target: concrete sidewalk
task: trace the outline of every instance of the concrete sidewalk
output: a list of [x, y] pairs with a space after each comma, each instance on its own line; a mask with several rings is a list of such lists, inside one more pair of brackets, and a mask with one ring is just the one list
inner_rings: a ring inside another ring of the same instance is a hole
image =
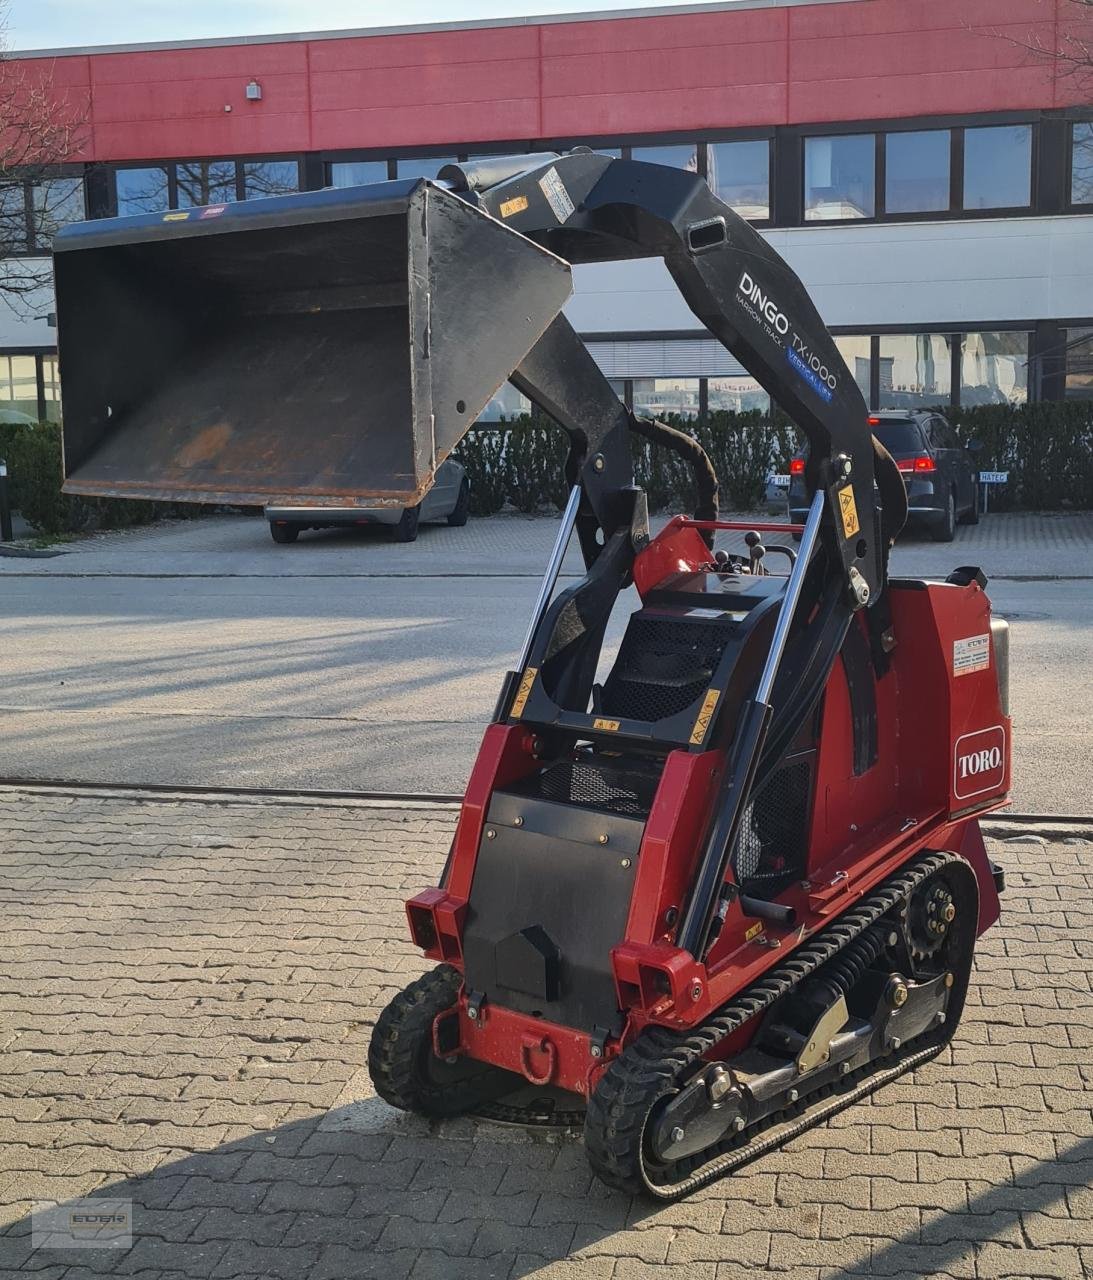
[[[423, 526], [415, 544], [394, 544], [382, 529], [332, 530], [306, 533], [293, 546], [274, 545], [265, 520], [231, 515], [174, 522], [95, 535], [61, 547], [62, 554], [40, 561], [0, 559], [0, 574], [281, 577], [436, 576], [541, 576], [558, 527], [557, 517], [505, 514], [486, 519], [472, 519], [466, 527]], [[956, 565], [976, 563], [992, 578], [1093, 577], [1093, 513], [1015, 513], [984, 516], [977, 527], [959, 527], [953, 544], [936, 543], [913, 529], [899, 539], [892, 561], [892, 573], [913, 576], [946, 576]], [[725, 518], [761, 522], [777, 518], [755, 513], [725, 513]], [[579, 557], [573, 547], [565, 565], [567, 573], [581, 573]], [[721, 546], [743, 546], [739, 535], [721, 534]]]
[[[0, 788], [0, 880], [6, 923], [0, 938], [0, 1274], [75, 1279], [95, 1275], [452, 1280], [726, 1280], [768, 1272], [789, 1280], [835, 1280], [850, 1276], [1093, 1277], [1093, 989], [1093, 845], [1083, 840], [1020, 839], [991, 846], [1008, 876], [1003, 922], [982, 941], [968, 1008], [953, 1047], [944, 1057], [723, 1183], [660, 1211], [611, 1193], [592, 1180], [579, 1142], [462, 1120], [435, 1126], [395, 1114], [371, 1096], [364, 1067], [370, 1026], [392, 993], [423, 968], [405, 936], [401, 899], [436, 878], [451, 833], [453, 811], [340, 805], [231, 803]], [[32, 1249], [28, 1216], [33, 1202], [91, 1195], [133, 1201], [131, 1250]]]

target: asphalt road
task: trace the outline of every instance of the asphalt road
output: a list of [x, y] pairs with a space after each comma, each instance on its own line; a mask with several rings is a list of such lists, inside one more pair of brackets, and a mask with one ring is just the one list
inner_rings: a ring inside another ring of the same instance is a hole
[[[275, 548], [259, 521], [212, 521], [95, 539], [52, 561], [0, 560], [0, 776], [114, 782], [418, 791], [461, 791], [503, 672], [519, 650], [554, 522], [500, 519], [455, 530], [426, 530], [416, 548], [395, 548], [380, 539], [335, 537], [311, 547]], [[1014, 801], [1018, 810], [1091, 814], [1093, 769], [1093, 540], [1084, 523], [1031, 552], [1002, 525], [949, 547], [908, 542], [897, 572], [936, 572], [973, 559], [997, 574], [990, 591], [997, 611], [1012, 620], [1012, 694], [1017, 762]]]

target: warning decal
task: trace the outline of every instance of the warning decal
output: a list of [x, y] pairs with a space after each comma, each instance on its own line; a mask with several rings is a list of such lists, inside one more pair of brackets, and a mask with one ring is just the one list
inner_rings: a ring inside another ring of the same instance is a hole
[[539, 185], [551, 208], [559, 222], [565, 222], [575, 211], [575, 207], [555, 167], [552, 166], [539, 181]]
[[499, 211], [502, 218], [508, 218], [527, 209], [528, 205], [528, 200], [526, 196], [521, 195], [502, 203], [499, 207]]
[[954, 641], [953, 649], [953, 675], [959, 676], [990, 668], [990, 634], [984, 634]]
[[852, 485], [848, 485], [838, 490], [839, 505], [844, 534], [844, 538], [848, 540], [859, 533], [860, 527]]
[[537, 669], [528, 667], [524, 672], [513, 704], [511, 714], [514, 718], [518, 718], [522, 715], [537, 674]]
[[614, 732], [620, 728], [620, 722], [615, 720], [596, 718], [593, 722], [593, 729]]
[[704, 740], [712, 717], [720, 696], [720, 691], [710, 688], [707, 693], [694, 724], [693, 730], [689, 740], [691, 745], [700, 745]]

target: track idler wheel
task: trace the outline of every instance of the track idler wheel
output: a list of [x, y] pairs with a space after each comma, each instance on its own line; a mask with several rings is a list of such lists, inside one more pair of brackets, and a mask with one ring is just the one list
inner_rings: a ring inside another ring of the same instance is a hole
[[388, 1004], [375, 1025], [368, 1051], [368, 1068], [376, 1092], [385, 1102], [398, 1109], [439, 1118], [467, 1113], [521, 1086], [520, 1077], [457, 1053], [439, 1058], [434, 1050], [433, 1026], [437, 1017], [455, 1005], [463, 983], [460, 973], [449, 965], [441, 965], [409, 985]]

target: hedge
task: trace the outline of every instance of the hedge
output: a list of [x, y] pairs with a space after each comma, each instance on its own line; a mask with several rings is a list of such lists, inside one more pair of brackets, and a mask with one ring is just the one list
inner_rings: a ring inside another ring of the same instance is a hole
[[202, 508], [186, 504], [171, 504], [134, 500], [85, 498], [62, 494], [61, 427], [55, 423], [32, 425], [0, 423], [0, 458], [7, 460], [9, 476], [9, 495], [11, 504], [36, 531], [47, 534], [78, 532], [90, 529], [114, 529], [149, 523], [166, 516], [193, 516], [202, 514]]
[[[963, 408], [939, 407], [965, 443], [977, 439], [976, 469], [1009, 471], [1009, 484], [992, 488], [991, 510], [1038, 510], [1093, 509], [1093, 402], [1043, 402], [1029, 405], [991, 405]], [[498, 511], [508, 502], [523, 512], [564, 505], [567, 492], [564, 477], [566, 434], [542, 418], [524, 416], [508, 422], [479, 425], [470, 432], [455, 454], [468, 470], [472, 487], [472, 511], [483, 516]], [[692, 433], [709, 453], [720, 479], [722, 509], [748, 510], [761, 502], [769, 471], [784, 472], [802, 437], [785, 417], [723, 411], [695, 420], [671, 415], [665, 420]], [[675, 455], [634, 438], [632, 446], [636, 482], [646, 490], [652, 510], [687, 509], [694, 499], [688, 468]]]
[[[567, 449], [566, 433], [543, 418], [527, 415], [497, 424], [480, 424], [471, 431], [454, 454], [467, 470], [471, 486], [471, 510], [478, 515], [494, 514], [507, 503], [528, 514], [544, 507], [564, 508], [568, 493], [564, 472]], [[797, 445], [797, 433], [788, 421], [768, 419], [758, 412], [741, 413], [717, 412], [700, 421], [669, 415], [664, 420], [693, 434], [710, 455], [721, 481], [721, 505], [726, 509], [748, 509], [763, 501], [766, 478], [772, 470], [784, 471]], [[693, 506], [694, 494], [689, 467], [677, 455], [634, 436], [631, 443], [635, 482], [646, 490], [652, 510]]]
[[1093, 509], [1093, 402], [1039, 402], [1025, 406], [987, 405], [956, 409], [942, 407], [941, 411], [954, 426], [963, 443], [978, 440], [982, 447], [976, 455], [977, 469], [1009, 471], [1009, 484], [992, 487], [990, 503], [991, 510], [1026, 510]]
[[[978, 439], [977, 468], [1009, 471], [1010, 482], [991, 491], [992, 510], [1093, 509], [1093, 402], [1044, 402], [1025, 406], [993, 405], [941, 409], [965, 443]], [[474, 427], [454, 454], [467, 469], [471, 484], [471, 510], [478, 515], [493, 514], [509, 503], [524, 513], [564, 506], [568, 492], [564, 474], [567, 440], [564, 431], [539, 416], [527, 415], [510, 421]], [[45, 533], [76, 532], [91, 528], [111, 529], [150, 522], [165, 516], [197, 516], [206, 509], [196, 505], [72, 497], [61, 494], [61, 433], [59, 424], [21, 425], [0, 423], [0, 456], [8, 462], [11, 503], [35, 529]], [[785, 417], [722, 411], [697, 420], [670, 415], [666, 421], [695, 435], [710, 456], [720, 478], [722, 509], [747, 510], [763, 500], [766, 477], [772, 470], [784, 473], [801, 437]], [[652, 510], [686, 510], [695, 502], [689, 469], [676, 455], [635, 437], [632, 446], [635, 479], [647, 492]]]

